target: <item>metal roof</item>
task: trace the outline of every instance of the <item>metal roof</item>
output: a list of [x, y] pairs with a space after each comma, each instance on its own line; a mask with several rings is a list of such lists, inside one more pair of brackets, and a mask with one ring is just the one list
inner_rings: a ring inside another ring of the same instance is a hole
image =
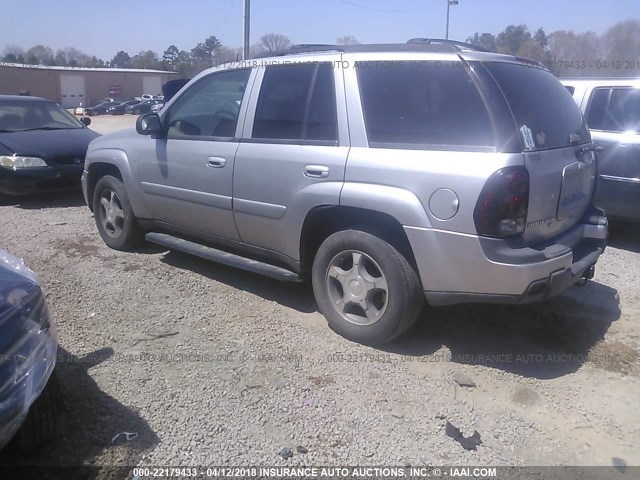
[[99, 68], [79, 67], [57, 66], [49, 66], [25, 64], [18, 63], [0, 62], [0, 67], [7, 67], [28, 69], [45, 70], [73, 71], [78, 72], [101, 72], [124, 73], [143, 73], [174, 74], [178, 74], [176, 72], [148, 69], [113, 68]]
[[41, 102], [56, 103], [52, 101], [44, 98], [32, 96], [20, 95], [0, 95], [0, 102], [5, 101], [9, 101], [32, 102]]

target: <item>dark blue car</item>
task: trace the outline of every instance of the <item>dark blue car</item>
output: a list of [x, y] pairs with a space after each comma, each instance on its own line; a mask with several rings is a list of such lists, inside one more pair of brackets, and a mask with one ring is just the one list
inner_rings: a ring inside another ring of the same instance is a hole
[[55, 327], [48, 310], [44, 294], [35, 275], [20, 259], [0, 250], [0, 450], [13, 439], [20, 449], [31, 448], [51, 438], [55, 432], [58, 398], [52, 396], [58, 387], [53, 373], [56, 362], [57, 348], [57, 337]]
[[89, 118], [79, 121], [56, 103], [41, 98], [33, 97], [0, 95], [0, 195], [23, 195], [45, 190], [54, 190], [79, 186], [79, 181], [82, 174], [88, 144], [100, 134], [85, 127], [91, 122]]

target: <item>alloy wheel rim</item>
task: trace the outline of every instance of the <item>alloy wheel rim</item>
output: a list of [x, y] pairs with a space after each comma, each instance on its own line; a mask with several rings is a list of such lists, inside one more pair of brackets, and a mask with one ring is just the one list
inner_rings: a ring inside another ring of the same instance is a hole
[[123, 232], [125, 220], [121, 202], [117, 194], [112, 189], [106, 189], [101, 193], [100, 204], [100, 219], [104, 230], [111, 238], [118, 238]]
[[326, 273], [326, 284], [330, 299], [333, 306], [342, 318], [351, 323], [362, 326], [372, 325], [380, 319], [386, 310], [388, 302], [388, 286], [386, 278], [378, 263], [365, 253], [357, 250], [347, 250], [336, 255], [329, 263]]

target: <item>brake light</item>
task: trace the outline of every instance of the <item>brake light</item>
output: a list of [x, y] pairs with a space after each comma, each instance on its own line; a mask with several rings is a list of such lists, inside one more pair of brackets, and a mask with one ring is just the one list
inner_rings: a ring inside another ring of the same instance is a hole
[[479, 235], [504, 238], [522, 234], [525, 230], [529, 198], [529, 177], [527, 169], [523, 166], [512, 166], [503, 168], [495, 172], [487, 181], [480, 195], [474, 211], [474, 218], [476, 229]]

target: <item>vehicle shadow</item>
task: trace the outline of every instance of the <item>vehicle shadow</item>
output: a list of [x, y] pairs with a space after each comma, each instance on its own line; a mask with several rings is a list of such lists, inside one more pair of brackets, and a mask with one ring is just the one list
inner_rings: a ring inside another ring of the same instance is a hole
[[[603, 339], [610, 326], [621, 314], [617, 290], [592, 280], [585, 285], [571, 287], [561, 295], [544, 302], [526, 305], [469, 304], [446, 307], [425, 307], [420, 319], [412, 330], [393, 342], [379, 349], [392, 353], [416, 357], [434, 354], [444, 346], [451, 352], [451, 362], [487, 366], [524, 376], [545, 379], [555, 378], [575, 372], [586, 362], [591, 349]], [[160, 260], [171, 266], [191, 271], [241, 290], [248, 291], [258, 296], [281, 304], [303, 313], [316, 312], [317, 308], [310, 283], [300, 284], [287, 284], [229, 267], [201, 260], [183, 253], [170, 251]]]
[[452, 363], [487, 366], [523, 376], [544, 379], [556, 378], [576, 371], [585, 363], [592, 348], [602, 339], [612, 323], [620, 317], [619, 299], [616, 290], [602, 284], [592, 281], [583, 286], [572, 287], [559, 296], [542, 303], [512, 306], [501, 305], [473, 304], [434, 308], [426, 307], [420, 320], [411, 332], [386, 347], [387, 351], [409, 356], [422, 356], [434, 354], [443, 346], [449, 349]]
[[317, 311], [317, 307], [310, 282], [304, 283], [293, 283], [283, 282], [213, 262], [203, 260], [190, 255], [175, 251], [170, 251], [162, 257], [161, 261], [171, 266], [191, 271], [241, 290], [247, 291], [265, 299], [276, 302], [303, 313], [311, 313]]
[[611, 222], [609, 226], [609, 237], [608, 244], [613, 247], [636, 253], [640, 253], [640, 224], [632, 224]]
[[79, 188], [58, 192], [45, 192], [33, 195], [14, 197], [3, 197], [0, 201], [0, 206], [14, 206], [22, 209], [37, 210], [51, 208], [64, 208], [86, 206], [81, 190]]
[[[101, 390], [89, 374], [88, 370], [111, 357], [114, 350], [106, 348], [78, 357], [59, 347], [58, 354], [57, 372], [61, 383], [63, 411], [63, 425], [57, 438], [33, 452], [21, 455], [11, 455], [7, 452], [0, 452], [0, 465], [7, 467], [41, 467], [48, 475], [39, 477], [65, 479], [125, 478], [127, 472], [140, 461], [142, 454], [149, 451], [161, 441], [142, 417]], [[127, 440], [123, 434], [113, 443], [112, 438], [119, 432], [137, 432], [137, 437]], [[24, 469], [23, 474], [30, 474], [39, 470]], [[95, 465], [99, 457], [101, 461], [100, 470]], [[50, 467], [66, 467], [63, 469], [53, 469], [49, 472]]]

